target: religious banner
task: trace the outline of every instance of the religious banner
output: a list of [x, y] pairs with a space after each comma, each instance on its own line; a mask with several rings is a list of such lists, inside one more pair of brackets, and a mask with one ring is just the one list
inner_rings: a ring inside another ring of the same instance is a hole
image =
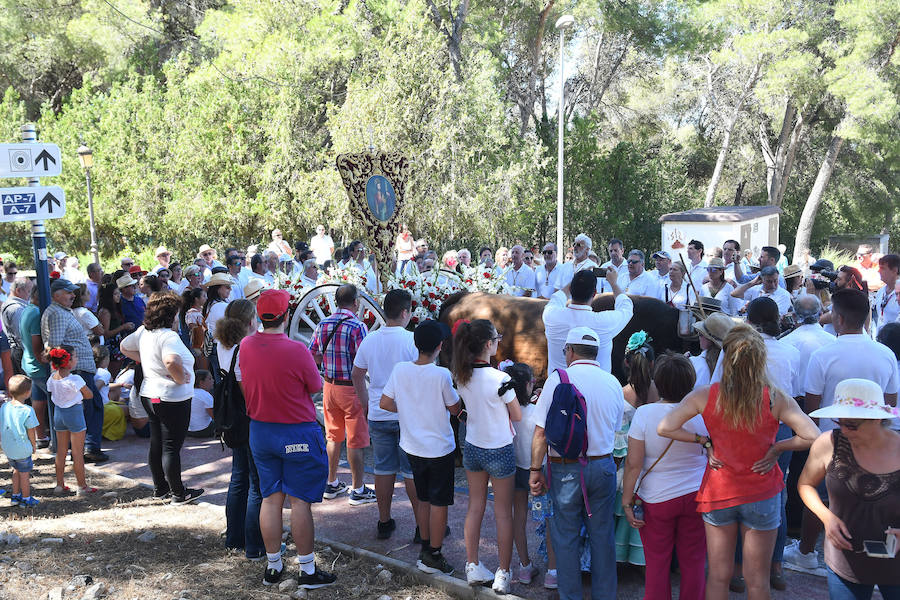
[[380, 282], [379, 290], [383, 290], [391, 273], [391, 262], [394, 245], [402, 224], [400, 215], [405, 197], [405, 188], [409, 171], [409, 159], [401, 153], [370, 150], [362, 153], [337, 155], [336, 164], [349, 198], [351, 215], [354, 221], [362, 225], [363, 239], [369, 250], [375, 254]]

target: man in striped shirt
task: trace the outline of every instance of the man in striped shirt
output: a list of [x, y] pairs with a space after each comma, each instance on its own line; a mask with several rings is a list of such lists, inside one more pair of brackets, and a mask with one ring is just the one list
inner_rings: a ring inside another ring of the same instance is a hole
[[323, 401], [328, 461], [328, 477], [324, 498], [332, 499], [348, 490], [348, 486], [337, 478], [337, 469], [341, 452], [341, 444], [346, 440], [348, 461], [351, 469], [352, 485], [348, 504], [357, 505], [375, 502], [375, 491], [363, 484], [363, 449], [370, 444], [367, 420], [368, 400], [357, 398], [351, 378], [352, 367], [359, 345], [368, 332], [366, 325], [357, 316], [359, 309], [358, 290], [354, 285], [346, 284], [339, 287], [334, 296], [338, 311], [318, 323], [312, 339], [310, 349], [317, 363], [322, 366], [324, 382]]

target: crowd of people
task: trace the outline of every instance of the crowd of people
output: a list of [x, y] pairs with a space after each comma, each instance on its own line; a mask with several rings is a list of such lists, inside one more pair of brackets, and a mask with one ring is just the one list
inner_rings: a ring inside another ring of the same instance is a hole
[[[823, 531], [832, 598], [867, 598], [877, 584], [884, 598], [900, 598], [894, 526], [900, 523], [900, 436], [896, 431], [900, 331], [898, 297], [899, 256], [861, 247], [854, 266], [804, 257], [803, 264], [789, 264], [782, 248], [764, 246], [756, 257], [731, 239], [709, 249], [698, 239], [687, 243], [687, 262], [662, 249], [651, 254], [655, 269], [647, 269], [645, 253], [612, 238], [602, 263], [589, 236], [580, 233], [562, 262], [555, 245], [479, 248], [476, 261], [503, 276], [516, 295], [547, 298], [543, 313], [548, 380], [535, 382], [533, 365], [494, 359], [504, 333], [489, 320], [423, 321], [411, 330], [412, 295], [398, 288], [383, 295], [384, 326], [371, 332], [360, 318], [360, 289], [350, 284], [337, 288], [334, 313], [319, 321], [308, 346], [286, 336], [291, 295], [274, 284], [286, 276], [313, 286], [323, 268], [356, 269], [379, 289], [375, 266], [362, 241], [338, 251], [322, 225], [314, 237], [291, 247], [275, 229], [268, 247], [226, 248], [222, 265], [214, 249], [204, 244], [190, 263], [181, 264], [161, 245], [147, 269], [125, 256], [112, 274], [91, 263], [84, 273], [61, 251], [54, 256], [50, 305], [41, 312], [35, 283], [6, 263], [0, 320], [10, 348], [4, 367], [7, 399], [0, 407], [0, 441], [13, 471], [12, 505], [39, 506], [28, 485], [33, 453], [43, 447], [56, 454], [56, 494], [69, 494], [64, 471], [69, 450], [79, 496], [98, 491], [86, 483], [84, 462], [105, 462], [100, 438], [147, 437], [155, 497], [178, 505], [195, 501], [205, 492], [182, 482], [180, 455], [185, 436], [218, 437], [232, 449], [232, 473], [226, 501], [226, 546], [266, 563], [262, 583], [273, 586], [284, 576], [281, 512], [288, 501], [303, 588], [331, 585], [337, 577], [315, 566], [312, 503], [346, 497], [350, 507], [377, 503], [376, 538], [387, 539], [397, 530], [391, 510], [396, 477], [401, 477], [416, 519], [417, 568], [428, 573], [454, 573], [442, 550], [454, 494], [454, 470], [460, 457], [469, 488], [464, 533], [466, 580], [506, 594], [515, 580], [527, 586], [539, 576], [526, 537], [529, 495], [553, 505], [540, 528], [547, 565], [542, 583], [565, 599], [582, 597], [581, 571], [590, 571], [592, 598], [616, 597], [616, 563], [646, 565], [645, 599], [670, 598], [672, 561], [678, 560], [681, 598], [726, 598], [729, 589], [760, 599], [786, 586], [782, 563], [818, 568], [816, 542]], [[613, 340], [634, 318], [634, 296], [651, 297], [690, 313], [704, 307], [692, 324], [700, 347], [698, 355], [657, 352], [645, 331], [630, 336], [624, 357], [613, 357]], [[465, 247], [438, 255], [404, 226], [395, 243], [394, 273], [457, 270], [476, 259]], [[805, 504], [801, 539], [787, 544], [786, 498], [793, 485]], [[582, 411], [582, 443], [574, 454], [559, 446], [560, 420], [573, 412]], [[479, 543], [490, 490], [498, 556], [484, 560]], [[372, 446], [375, 488], [365, 485], [363, 449]], [[613, 310], [594, 312], [590, 305], [598, 293], [613, 293]], [[337, 475], [343, 445], [350, 468], [349, 485]], [[324, 431], [318, 426], [313, 396], [322, 391]], [[626, 382], [612, 376], [613, 361], [623, 360]], [[447, 366], [437, 365], [442, 349], [453, 357]]]

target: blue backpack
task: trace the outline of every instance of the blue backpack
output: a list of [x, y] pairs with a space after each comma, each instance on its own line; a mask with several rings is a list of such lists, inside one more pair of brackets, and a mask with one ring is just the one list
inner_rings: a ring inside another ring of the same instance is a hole
[[570, 381], [564, 369], [557, 369], [560, 378], [560, 382], [555, 389], [546, 420], [545, 433], [549, 446], [562, 457], [570, 460], [579, 459], [586, 461], [586, 454], [588, 446], [586, 405], [584, 397], [581, 393]]

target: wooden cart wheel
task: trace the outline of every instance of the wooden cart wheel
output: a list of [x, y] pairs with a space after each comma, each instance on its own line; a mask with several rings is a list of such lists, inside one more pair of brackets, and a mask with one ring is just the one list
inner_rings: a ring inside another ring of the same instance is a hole
[[[290, 319], [288, 334], [290, 338], [302, 342], [308, 346], [311, 342], [317, 324], [338, 310], [335, 300], [335, 294], [340, 285], [336, 283], [325, 283], [309, 289], [302, 296]], [[385, 317], [381, 307], [369, 294], [359, 291], [359, 309], [357, 316], [366, 323], [370, 333], [385, 324]]]

